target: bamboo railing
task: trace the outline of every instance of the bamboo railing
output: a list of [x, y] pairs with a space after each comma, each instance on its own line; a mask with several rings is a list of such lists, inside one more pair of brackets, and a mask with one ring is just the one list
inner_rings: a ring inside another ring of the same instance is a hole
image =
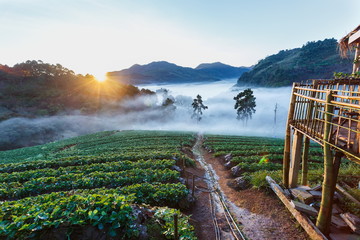
[[[360, 142], [360, 88], [360, 80], [312, 80], [311, 82], [303, 83], [295, 83], [293, 88], [294, 102], [294, 106], [292, 118], [288, 122], [291, 127], [299, 131], [314, 141], [324, 146], [324, 142], [328, 144], [334, 149], [342, 152], [351, 160], [360, 164], [359, 146]], [[324, 139], [325, 125], [329, 123], [329, 136]], [[329, 94], [331, 99], [329, 103], [326, 102], [326, 99]], [[330, 106], [331, 112], [326, 111], [326, 105]]]

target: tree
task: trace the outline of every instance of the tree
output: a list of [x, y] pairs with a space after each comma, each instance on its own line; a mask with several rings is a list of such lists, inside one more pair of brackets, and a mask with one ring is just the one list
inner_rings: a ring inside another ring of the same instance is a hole
[[237, 119], [240, 120], [245, 121], [245, 125], [247, 123], [248, 119], [252, 119], [252, 114], [256, 112], [255, 108], [256, 106], [256, 101], [255, 103], [256, 98], [254, 97], [253, 92], [250, 88], [248, 88], [233, 98], [236, 102], [234, 107], [237, 111]]
[[202, 119], [201, 114], [202, 116], [202, 110], [208, 109], [208, 106], [206, 106], [203, 104], [202, 97], [199, 95], [197, 95], [197, 96], [193, 101], [192, 105], [193, 109], [193, 113], [191, 117], [194, 118], [196, 118], [198, 122]]

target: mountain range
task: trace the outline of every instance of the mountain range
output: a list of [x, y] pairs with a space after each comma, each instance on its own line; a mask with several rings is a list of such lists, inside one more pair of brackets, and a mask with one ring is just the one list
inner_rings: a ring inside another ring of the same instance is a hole
[[249, 71], [245, 73], [238, 79], [237, 84], [239, 86], [246, 85], [253, 86], [274, 87], [291, 85], [294, 82], [304, 81], [310, 79], [332, 79], [334, 72], [339, 72], [350, 73], [352, 70], [352, 62], [354, 57], [352, 56], [346, 59], [341, 58], [338, 51], [338, 44], [336, 40], [332, 38], [319, 41], [308, 42], [300, 48], [298, 48], [287, 50], [283, 50], [276, 54], [267, 57], [261, 60]]
[[179, 83], [202, 82], [211, 82], [229, 78], [238, 78], [245, 72], [249, 71], [252, 68], [246, 67], [235, 67], [218, 62], [212, 63], [205, 63], [201, 64], [195, 68], [184, 67], [164, 61], [158, 61], [143, 65], [136, 64], [129, 68], [119, 71], [115, 71], [107, 73], [107, 76], [112, 79], [116, 79], [131, 84], [146, 84], [155, 83], [159, 84], [170, 83]]

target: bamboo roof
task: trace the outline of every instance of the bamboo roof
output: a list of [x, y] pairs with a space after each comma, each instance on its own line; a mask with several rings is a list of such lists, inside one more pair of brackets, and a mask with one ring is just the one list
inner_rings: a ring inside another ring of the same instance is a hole
[[340, 55], [343, 57], [347, 57], [347, 55], [348, 51], [352, 49], [356, 44], [360, 43], [360, 25], [344, 37], [341, 39], [339, 41]]

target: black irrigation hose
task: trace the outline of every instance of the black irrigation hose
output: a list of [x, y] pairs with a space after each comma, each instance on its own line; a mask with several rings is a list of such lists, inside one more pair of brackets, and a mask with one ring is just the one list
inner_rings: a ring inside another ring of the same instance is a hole
[[237, 223], [232, 216], [230, 211], [221, 195], [218, 191], [219, 190], [211, 190], [207, 188], [203, 187], [195, 186], [195, 188], [203, 192], [206, 192], [210, 194], [210, 198], [209, 199], [210, 201], [211, 213], [213, 220], [215, 232], [215, 236], [217, 240], [221, 240], [221, 236], [220, 231], [221, 233], [220, 227], [219, 227], [216, 215], [214, 203], [214, 198], [212, 194], [213, 192], [217, 195], [220, 200], [221, 205], [224, 211], [224, 215], [229, 226], [235, 239], [239, 240], [241, 239], [246, 240], [246, 238], [239, 228]]
[[213, 205], [214, 200], [212, 195], [210, 191], [209, 194], [210, 192], [209, 199], [211, 209], [211, 213], [214, 227], [215, 232], [215, 236], [216, 240], [221, 240], [221, 231], [219, 226], [218, 223], [216, 215], [216, 208], [214, 204]]
[[[203, 192], [208, 192], [210, 196], [209, 197], [210, 203], [211, 213], [213, 220], [214, 227], [216, 240], [220, 240], [221, 238], [221, 230], [219, 226], [218, 221], [216, 214], [216, 207], [214, 204], [215, 201], [213, 193], [216, 194], [219, 199], [223, 209], [224, 213], [224, 215], [233, 235], [235, 239], [240, 240], [240, 239], [245, 240], [246, 240], [246, 238], [239, 228], [237, 223], [232, 216], [230, 211], [225, 202], [225, 201], [220, 193], [220, 189], [214, 186], [212, 190], [208, 188], [195, 186], [195, 178], [205, 179], [206, 180], [210, 180], [207, 178], [201, 177], [191, 173], [193, 175], [192, 179], [193, 179], [192, 185], [193, 183], [193, 193], [194, 195], [194, 190], [195, 188]], [[209, 177], [214, 179], [215, 181], [214, 173], [208, 171]], [[196, 154], [193, 149], [193, 151], [195, 156], [198, 155], [201, 159], [202, 155], [199, 151], [199, 154]], [[193, 148], [194, 149], [195, 147], [199, 141], [199, 136]], [[209, 165], [208, 164], [201, 160], [202, 164], [207, 165]], [[185, 176], [186, 176], [188, 172], [186, 170], [185, 172]], [[198, 160], [197, 156], [196, 159]]]
[[[239, 228], [236, 222], [232, 216], [230, 211], [226, 205], [225, 201], [223, 199], [220, 194], [216, 191], [215, 193], [218, 195], [224, 209], [226, 219], [235, 238], [238, 239], [240, 239], [236, 236], [236, 232], [235, 234], [236, 230], [237, 232], [241, 238], [241, 239], [246, 240], [245, 236], [243, 234]], [[230, 224], [230, 222], [228, 218], [230, 218], [231, 222]], [[236, 227], [235, 228], [234, 230], [232, 226]], [[228, 216], [226, 214], [227, 212]]]

